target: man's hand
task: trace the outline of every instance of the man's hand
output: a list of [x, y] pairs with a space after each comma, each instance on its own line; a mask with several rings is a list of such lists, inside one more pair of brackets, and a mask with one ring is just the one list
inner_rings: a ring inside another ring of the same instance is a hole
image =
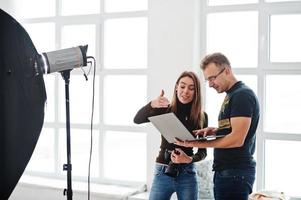
[[212, 127], [208, 127], [206, 128], [197, 130], [193, 130], [193, 134], [196, 135], [202, 136], [204, 137], [208, 135], [215, 135], [216, 131], [217, 133], [218, 128]]
[[151, 102], [151, 107], [154, 108], [164, 108], [168, 107], [170, 103], [168, 99], [165, 97], [164, 96], [164, 91], [162, 88], [160, 96], [155, 99], [152, 101]]

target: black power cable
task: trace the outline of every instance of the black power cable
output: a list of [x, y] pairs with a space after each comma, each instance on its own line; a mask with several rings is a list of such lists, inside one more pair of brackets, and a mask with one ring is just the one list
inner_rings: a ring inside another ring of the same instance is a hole
[[[91, 115], [90, 132], [90, 148], [89, 155], [88, 172], [88, 200], [90, 200], [90, 189], [91, 165], [92, 156], [93, 144], [93, 123], [94, 113], [95, 95], [95, 84], [96, 66], [96, 61], [94, 57], [88, 56], [87, 59], [92, 59], [93, 61], [94, 62], [90, 61], [86, 63], [88, 63], [93, 64], [94, 71], [93, 72], [92, 95], [92, 106]], [[90, 68], [87, 75], [84, 73], [84, 75], [87, 81], [87, 76], [88, 74], [89, 75], [91, 68]]]

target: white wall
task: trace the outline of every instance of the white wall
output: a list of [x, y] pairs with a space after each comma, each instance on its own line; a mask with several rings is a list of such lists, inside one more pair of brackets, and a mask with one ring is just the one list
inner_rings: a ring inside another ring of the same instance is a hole
[[[165, 90], [167, 97], [171, 98], [175, 81], [181, 72], [185, 70], [191, 70], [196, 67], [195, 64], [199, 62], [199, 57], [194, 56], [198, 50], [198, 40], [194, 37], [199, 36], [197, 26], [199, 24], [197, 15], [198, 0], [149, 0], [149, 78], [148, 82], [149, 100], [152, 100], [160, 94], [161, 89]], [[160, 138], [153, 129], [154, 134], [149, 134], [148, 139], [148, 165], [148, 186], [150, 186], [153, 176], [153, 169], [155, 157], [158, 155]]]
[[[198, 72], [197, 65], [199, 61], [199, 34], [198, 27], [199, 23], [198, 12], [199, 5], [198, 0], [149, 0], [149, 62], [148, 99], [150, 100], [158, 96], [161, 89], [165, 89], [167, 97], [171, 98], [175, 81], [181, 72], [185, 70], [193, 70]], [[61, 191], [39, 187], [35, 188], [31, 186], [24, 186], [19, 183], [12, 196], [11, 200], [20, 199], [26, 200], [27, 199], [34, 200], [63, 199], [62, 196]], [[150, 186], [153, 178], [153, 168], [156, 156], [157, 156], [159, 149], [160, 138], [157, 133], [148, 135], [148, 160], [147, 162], [148, 170], [147, 178], [148, 186]], [[1, 0], [0, 7], [8, 11], [9, 7], [8, 0]], [[150, 133], [155, 132], [153, 128]]]
[[[197, 0], [192, 0], [188, 1], [182, 0], [150, 0], [149, 9], [149, 58], [150, 78], [149, 82], [150, 92], [150, 98], [154, 97], [158, 95], [161, 88], [171, 86], [173, 87], [175, 80], [180, 73], [184, 70], [191, 70], [195, 62], [195, 46], [198, 46], [195, 33], [198, 29], [196, 27], [197, 23], [197, 15], [195, 7], [198, 6]], [[168, 87], [168, 91], [172, 92], [172, 88]]]

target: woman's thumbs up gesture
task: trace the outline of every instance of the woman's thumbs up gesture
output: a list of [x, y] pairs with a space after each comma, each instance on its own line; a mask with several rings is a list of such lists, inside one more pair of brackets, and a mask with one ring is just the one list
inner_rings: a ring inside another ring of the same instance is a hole
[[164, 91], [162, 88], [161, 92], [160, 96], [159, 96], [155, 99], [152, 101], [151, 102], [151, 107], [154, 108], [163, 108], [168, 107], [170, 103], [168, 99], [165, 97], [164, 96]]

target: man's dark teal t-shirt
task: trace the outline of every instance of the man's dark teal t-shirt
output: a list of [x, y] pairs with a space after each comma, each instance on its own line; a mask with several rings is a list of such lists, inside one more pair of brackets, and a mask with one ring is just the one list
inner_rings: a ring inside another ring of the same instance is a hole
[[222, 105], [219, 115], [219, 129], [217, 135], [225, 134], [229, 134], [232, 130], [230, 119], [236, 117], [251, 117], [251, 124], [243, 145], [242, 147], [232, 148], [214, 148], [214, 157], [213, 170], [216, 171], [227, 169], [243, 169], [254, 168], [256, 164], [253, 158], [254, 150], [255, 152], [256, 134], [255, 135], [258, 124], [259, 120], [259, 105], [257, 97], [251, 89], [239, 80], [230, 90], [226, 91], [227, 94]]

